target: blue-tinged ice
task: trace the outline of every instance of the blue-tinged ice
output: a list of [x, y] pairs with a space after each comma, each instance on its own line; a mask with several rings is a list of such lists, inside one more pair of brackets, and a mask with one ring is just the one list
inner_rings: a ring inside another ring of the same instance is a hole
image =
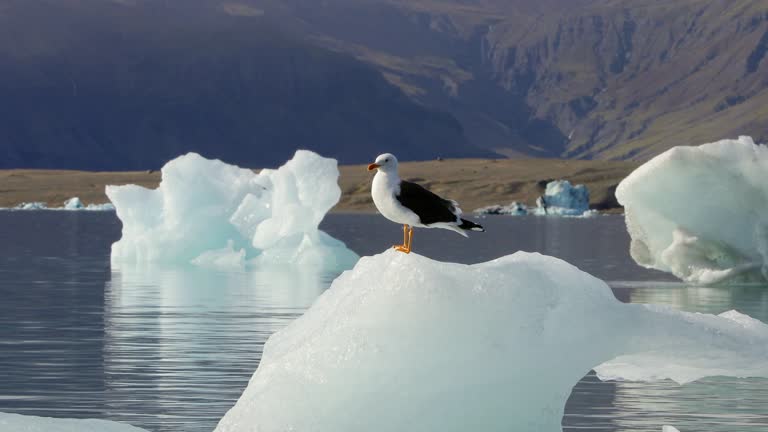
[[74, 197], [65, 201], [64, 206], [63, 208], [67, 210], [77, 210], [85, 208], [85, 207], [79, 198], [80, 197]]
[[168, 162], [162, 169], [162, 179], [158, 188], [153, 190], [134, 185], [108, 186], [106, 192], [123, 224], [122, 238], [112, 246], [112, 262], [145, 263], [149, 262], [186, 263], [218, 268], [243, 268], [264, 263], [310, 266], [328, 269], [349, 269], [358, 257], [341, 242], [320, 231], [318, 227], [324, 216], [339, 200], [341, 191], [337, 183], [339, 174], [336, 161], [300, 149], [291, 160], [277, 170], [263, 170], [259, 173], [190, 153]]
[[564, 407], [573, 386], [593, 367], [603, 379], [645, 380], [672, 379], [682, 384], [708, 376], [768, 377], [768, 325], [732, 310], [719, 316], [681, 312], [667, 307], [620, 303], [605, 283], [561, 260], [537, 254], [518, 253], [481, 264], [467, 265], [439, 262], [414, 254], [406, 255], [391, 250], [376, 256], [362, 258], [352, 270], [342, 274], [302, 317], [268, 339], [260, 365], [237, 404], [221, 419], [216, 432], [270, 432], [294, 430], [315, 432], [388, 431], [560, 431]]
[[634, 260], [642, 266], [669, 272], [687, 282], [703, 284], [755, 282], [765, 283], [768, 278], [768, 162], [768, 147], [755, 144], [750, 137], [743, 136], [736, 140], [725, 140], [696, 147], [676, 147], [654, 158], [637, 169], [618, 186], [616, 194], [619, 201], [625, 208], [627, 227], [632, 239], [630, 253]]
[[588, 208], [590, 199], [588, 188], [584, 185], [573, 185], [567, 180], [556, 180], [548, 183], [544, 194], [537, 199], [535, 207], [527, 207], [522, 203], [514, 201], [508, 205], [492, 205], [476, 209], [474, 213], [480, 215], [500, 215], [523, 216], [529, 214], [539, 216], [591, 217], [598, 213]]
[[556, 180], [547, 183], [544, 195], [538, 198], [536, 202], [536, 208], [531, 212], [537, 215], [572, 216], [588, 216], [592, 214], [589, 211], [589, 202], [590, 198], [588, 188], [584, 185], [573, 185], [567, 180]]

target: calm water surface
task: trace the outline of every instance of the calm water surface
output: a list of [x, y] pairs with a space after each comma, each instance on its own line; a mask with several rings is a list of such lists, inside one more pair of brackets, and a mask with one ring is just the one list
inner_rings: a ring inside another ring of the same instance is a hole
[[[41, 416], [99, 418], [122, 421], [154, 431], [210, 431], [239, 396], [257, 366], [267, 337], [301, 314], [329, 286], [336, 274], [297, 272], [220, 272], [190, 268], [110, 268], [109, 245], [120, 236], [120, 224], [113, 213], [61, 212], [0, 212], [0, 411]], [[466, 263], [483, 262], [518, 250], [535, 251], [560, 257], [609, 282], [620, 301], [668, 304], [683, 310], [718, 313], [734, 308], [768, 323], [768, 287], [711, 288], [684, 286], [665, 274], [638, 268], [628, 255], [628, 239], [621, 216], [584, 219], [489, 217], [481, 221], [489, 231], [466, 240], [446, 231], [416, 231], [413, 247], [421, 254], [437, 259]], [[562, 422], [566, 431], [660, 431], [662, 424], [673, 424], [682, 431], [755, 432], [768, 430], [768, 380], [709, 379], [683, 386], [669, 382], [645, 383], [603, 383], [590, 374], [575, 387]], [[322, 227], [361, 255], [377, 253], [400, 241], [401, 229], [379, 217], [363, 215], [330, 215]]]

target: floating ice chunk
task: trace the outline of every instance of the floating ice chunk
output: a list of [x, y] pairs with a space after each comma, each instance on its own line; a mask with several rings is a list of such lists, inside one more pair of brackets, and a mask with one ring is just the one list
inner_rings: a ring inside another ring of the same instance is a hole
[[66, 419], [42, 417], [29, 416], [14, 414], [0, 413], [0, 431], [7, 432], [148, 432], [148, 431], [122, 423], [102, 420], [90, 419]]
[[473, 213], [480, 215], [511, 215], [515, 216], [526, 215], [528, 214], [528, 210], [526, 206], [522, 203], [514, 201], [507, 206], [499, 205], [493, 205], [476, 209]]
[[88, 204], [84, 209], [84, 210], [93, 211], [114, 211], [115, 209], [114, 205], [111, 203], [104, 203], [102, 204]]
[[43, 202], [24, 202], [14, 207], [13, 210], [43, 210], [48, 209], [46, 204]]
[[662, 427], [662, 432], [681, 432], [676, 428], [672, 426], [666, 425]]
[[323, 158], [312, 152], [299, 150], [292, 160], [276, 170], [263, 170], [260, 174], [215, 160], [208, 160], [192, 152], [169, 162], [162, 168], [162, 181], [157, 189], [151, 190], [134, 185], [108, 186], [106, 192], [123, 224], [123, 237], [112, 246], [112, 261], [141, 262], [193, 263], [204, 266], [238, 268], [267, 261], [274, 264], [312, 264], [320, 267], [343, 269], [351, 267], [358, 257], [342, 243], [319, 231], [318, 226], [326, 213], [338, 202], [341, 192], [337, 182], [339, 176], [336, 160]]
[[417, 430], [422, 431], [560, 431], [564, 406], [573, 386], [594, 366], [602, 377], [621, 379], [674, 379], [681, 383], [709, 375], [768, 377], [768, 326], [734, 311], [720, 316], [685, 313], [661, 307], [619, 303], [605, 283], [560, 260], [536, 254], [518, 253], [481, 264], [465, 265], [438, 262], [415, 254], [406, 255], [392, 251], [361, 259], [353, 270], [343, 273], [303, 316], [268, 340], [261, 363], [239, 401], [220, 421], [216, 432], [275, 431], [294, 430], [320, 432]]
[[56, 210], [79, 211], [83, 210], [86, 211], [114, 211], [114, 207], [111, 203], [99, 204], [90, 204], [86, 206], [83, 205], [79, 198], [76, 197], [66, 200], [63, 207], [47, 207], [46, 203], [42, 202], [28, 202], [22, 203], [10, 209], [11, 210]]
[[751, 138], [743, 136], [736, 140], [725, 140], [696, 147], [676, 147], [656, 157], [636, 170], [618, 185], [616, 196], [625, 209], [627, 227], [632, 239], [630, 252], [635, 261], [643, 266], [669, 272], [688, 282], [707, 284], [726, 282], [740, 282], [765, 281], [768, 277], [768, 186], [765, 179], [768, 168], [768, 147], [756, 145]]
[[64, 207], [62, 207], [66, 210], [77, 210], [82, 209], [85, 207], [82, 203], [79, 197], [73, 197], [64, 202]]
[[547, 183], [545, 194], [537, 199], [537, 207], [533, 209], [533, 213], [539, 215], [572, 216], [581, 216], [586, 214], [589, 210], [589, 191], [585, 185], [578, 185], [574, 186], [567, 180], [558, 180]]

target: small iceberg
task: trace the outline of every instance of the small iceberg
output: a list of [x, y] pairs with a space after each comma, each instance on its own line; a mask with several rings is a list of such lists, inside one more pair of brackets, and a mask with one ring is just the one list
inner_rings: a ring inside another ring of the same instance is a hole
[[547, 183], [544, 195], [538, 198], [536, 202], [536, 208], [532, 209], [532, 213], [538, 215], [567, 216], [591, 216], [593, 212], [590, 212], [589, 207], [590, 196], [588, 189], [585, 185], [573, 185], [567, 180], [557, 180]]
[[525, 204], [515, 201], [508, 205], [493, 205], [476, 209], [474, 213], [478, 215], [504, 215], [521, 216], [525, 215], [579, 217], [590, 217], [596, 215], [597, 211], [589, 209], [590, 194], [586, 185], [578, 185], [574, 186], [567, 180], [555, 180], [547, 183], [544, 195], [539, 197], [536, 201], [536, 206], [528, 208]]
[[502, 205], [493, 205], [480, 208], [475, 210], [474, 213], [478, 215], [505, 215], [520, 216], [528, 214], [528, 208], [524, 204], [517, 201], [513, 201], [513, 202], [506, 206]]
[[631, 239], [630, 254], [635, 261], [642, 266], [671, 273], [686, 282], [700, 284], [766, 282], [768, 278], [768, 184], [765, 177], [768, 172], [768, 147], [755, 144], [750, 137], [743, 136], [735, 140], [724, 140], [695, 147], [675, 147], [645, 163], [619, 184], [616, 193], [617, 199], [625, 208], [625, 218]]
[[521, 252], [481, 264], [467, 265], [438, 262], [416, 254], [404, 255], [391, 250], [380, 255], [361, 258], [353, 270], [343, 273], [303, 316], [268, 339], [260, 365], [238, 402], [219, 422], [216, 432], [343, 431], [560, 431], [564, 407], [573, 386], [592, 368], [604, 379], [645, 380], [672, 379], [682, 384], [708, 376], [768, 377], [768, 325], [732, 310], [719, 316], [681, 312], [662, 306], [620, 303], [604, 282], [559, 259]]
[[77, 210], [85, 208], [78, 196], [66, 200], [63, 208], [67, 210]]
[[10, 210], [47, 210], [48, 208], [45, 202], [25, 202], [20, 204], [19, 204]]
[[325, 215], [339, 200], [341, 191], [337, 183], [339, 173], [336, 160], [322, 157], [310, 151], [298, 150], [292, 160], [276, 170], [263, 170], [259, 173], [190, 153], [168, 162], [162, 169], [162, 179], [158, 188], [153, 190], [135, 185], [107, 186], [106, 194], [115, 206], [117, 215], [123, 224], [122, 238], [112, 246], [112, 263], [192, 263], [199, 266], [219, 268], [239, 268], [268, 264], [310, 266], [326, 269], [344, 270], [352, 267], [359, 257], [341, 242], [317, 229]]
[[11, 210], [20, 210], [24, 211], [29, 210], [46, 210], [59, 211], [63, 210], [70, 211], [114, 211], [115, 207], [111, 203], [97, 204], [88, 204], [87, 206], [83, 204], [79, 197], [74, 197], [65, 201], [62, 207], [48, 207], [46, 203], [42, 202], [28, 202], [22, 203], [10, 209]]

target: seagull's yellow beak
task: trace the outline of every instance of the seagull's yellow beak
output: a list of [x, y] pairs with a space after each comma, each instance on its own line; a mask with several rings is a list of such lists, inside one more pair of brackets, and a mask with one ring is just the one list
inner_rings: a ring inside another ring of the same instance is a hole
[[380, 165], [375, 163], [371, 163], [373, 164], [369, 164], [367, 169], [369, 170], [367, 171], [372, 171], [380, 167]]

